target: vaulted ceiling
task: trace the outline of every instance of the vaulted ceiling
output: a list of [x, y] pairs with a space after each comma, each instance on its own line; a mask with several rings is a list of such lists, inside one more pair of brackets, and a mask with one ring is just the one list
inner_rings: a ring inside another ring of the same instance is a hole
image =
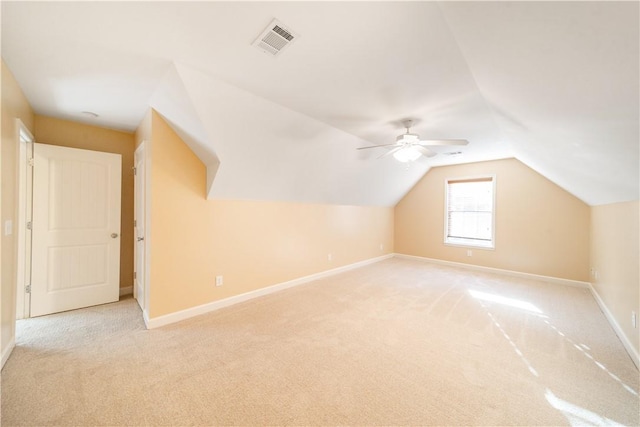
[[[136, 129], [150, 106], [162, 114], [207, 166], [209, 198], [274, 200], [363, 205], [393, 206], [433, 166], [515, 157], [591, 205], [639, 199], [640, 177], [639, 123], [640, 65], [639, 2], [82, 2], [2, 2], [2, 57], [15, 76], [36, 113], [129, 131]], [[390, 156], [378, 159], [386, 148], [357, 151], [357, 147], [394, 142], [406, 117], [416, 120], [413, 130], [424, 138], [462, 138], [471, 141], [467, 147], [435, 147], [440, 155], [404, 164]], [[251, 45], [274, 17], [300, 36], [278, 56], [273, 58]], [[100, 117], [90, 118], [81, 112], [94, 111]]]

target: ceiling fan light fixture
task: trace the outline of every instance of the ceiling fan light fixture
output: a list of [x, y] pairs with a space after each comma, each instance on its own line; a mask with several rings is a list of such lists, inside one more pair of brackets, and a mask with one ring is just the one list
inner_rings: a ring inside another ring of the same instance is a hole
[[414, 147], [408, 146], [394, 153], [393, 154], [394, 158], [399, 161], [405, 163], [414, 161], [418, 159], [422, 154]]

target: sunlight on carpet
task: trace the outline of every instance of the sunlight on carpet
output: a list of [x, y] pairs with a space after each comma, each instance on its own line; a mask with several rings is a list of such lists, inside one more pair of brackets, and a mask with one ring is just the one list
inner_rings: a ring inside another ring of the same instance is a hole
[[640, 425], [639, 373], [587, 289], [463, 270], [411, 260], [393, 258], [154, 330], [146, 330], [134, 299], [17, 322], [17, 346], [2, 372], [2, 425], [526, 425]]

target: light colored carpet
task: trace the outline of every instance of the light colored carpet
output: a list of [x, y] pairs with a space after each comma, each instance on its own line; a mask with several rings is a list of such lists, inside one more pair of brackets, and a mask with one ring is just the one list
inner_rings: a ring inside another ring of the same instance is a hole
[[587, 290], [449, 268], [416, 261], [395, 258], [155, 330], [145, 331], [139, 309], [133, 300], [17, 322], [17, 347], [2, 372], [2, 425], [502, 425], [639, 425], [638, 372]]

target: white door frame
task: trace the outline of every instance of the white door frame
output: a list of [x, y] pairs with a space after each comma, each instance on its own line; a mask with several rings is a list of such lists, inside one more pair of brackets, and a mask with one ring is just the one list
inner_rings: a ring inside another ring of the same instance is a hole
[[30, 318], [30, 296], [27, 292], [27, 286], [30, 282], [31, 268], [31, 231], [30, 226], [32, 215], [32, 202], [33, 178], [30, 163], [33, 158], [33, 151], [34, 137], [20, 119], [16, 119], [16, 123], [18, 147], [17, 152], [17, 189], [16, 224], [17, 237], [16, 254], [16, 319]]
[[[134, 226], [134, 271], [136, 275], [138, 274], [137, 267], [138, 254], [137, 237], [144, 237], [143, 245], [144, 249], [144, 254], [143, 271], [141, 272], [143, 283], [142, 287], [144, 295], [142, 297], [143, 301], [142, 308], [145, 324], [148, 324], [149, 317], [150, 283], [150, 279], [149, 275], [150, 269], [150, 211], [151, 195], [149, 190], [151, 162], [149, 160], [149, 149], [148, 145], [144, 139], [136, 149], [134, 155], [134, 168], [137, 163], [137, 159], [141, 159], [144, 165], [140, 176], [136, 170], [136, 177], [134, 177], [134, 218], [137, 218], [137, 208], [138, 192], [142, 190], [144, 198], [143, 202], [144, 216], [142, 227], [144, 231], [144, 236], [137, 236], [136, 231]], [[136, 284], [134, 279], [134, 297], [138, 298]], [[138, 178], [141, 178], [143, 188], [138, 188]]]
[[[139, 241], [145, 238], [144, 233], [140, 233], [140, 229], [145, 230], [145, 223], [144, 219], [139, 221], [139, 213], [144, 211], [144, 198], [145, 194], [144, 189], [144, 185], [139, 185], [140, 179], [144, 183], [144, 175], [145, 168], [137, 166], [141, 163], [144, 167], [144, 148], [145, 142], [143, 141], [136, 149], [134, 153], [134, 233], [134, 265], [133, 296], [144, 311], [146, 294], [144, 287], [145, 272], [144, 266], [141, 270], [138, 265], [141, 257], [144, 257], [144, 250], [139, 251], [140, 245], [145, 245]], [[142, 290], [138, 285], [138, 281], [142, 281]], [[142, 202], [138, 199], [142, 197]]]

